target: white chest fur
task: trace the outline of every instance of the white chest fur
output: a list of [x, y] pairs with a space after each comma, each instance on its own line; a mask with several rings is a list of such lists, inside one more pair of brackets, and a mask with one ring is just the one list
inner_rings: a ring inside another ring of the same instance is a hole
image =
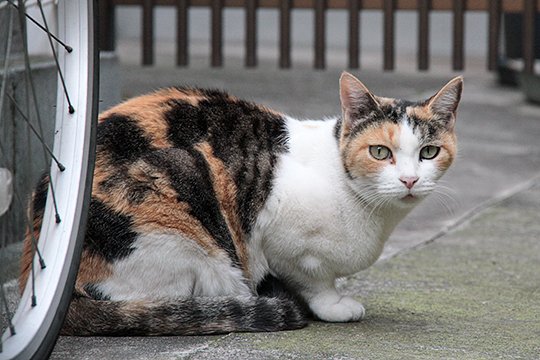
[[288, 281], [307, 302], [312, 311], [323, 321], [350, 321], [362, 318], [365, 312], [363, 306], [352, 298], [342, 296], [335, 290], [335, 279], [357, 272], [368, 267], [379, 257], [385, 241], [395, 226], [405, 214], [372, 209], [361, 202], [349, 186], [339, 153], [337, 141], [333, 134], [336, 120], [318, 121], [299, 121], [288, 117], [287, 124], [289, 135], [289, 151], [279, 159], [272, 191], [263, 209], [259, 214], [250, 242], [250, 264], [254, 280], [260, 280], [266, 270]]
[[260, 212], [251, 245], [259, 249], [258, 253], [265, 258], [251, 260], [267, 262], [271, 272], [300, 281], [309, 281], [308, 278], [324, 279], [333, 282], [334, 278], [351, 274], [368, 267], [379, 257], [385, 241], [396, 224], [404, 214], [387, 214], [381, 211], [374, 211], [360, 202], [348, 186], [339, 153], [337, 142], [333, 135], [333, 130], [336, 120], [316, 121], [300, 121], [289, 118], [287, 124], [290, 137], [289, 152], [280, 158], [276, 172], [276, 178], [272, 192], [264, 209]]

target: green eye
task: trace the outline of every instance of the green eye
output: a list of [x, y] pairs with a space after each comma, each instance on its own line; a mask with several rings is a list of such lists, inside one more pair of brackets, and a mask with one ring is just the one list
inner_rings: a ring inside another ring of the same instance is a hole
[[430, 145], [423, 147], [420, 152], [420, 160], [424, 159], [429, 160], [435, 158], [439, 153], [440, 149], [441, 148], [436, 146]]
[[370, 146], [369, 149], [370, 154], [376, 159], [379, 160], [384, 160], [390, 158], [392, 154], [389, 148], [385, 146], [381, 145], [377, 145], [373, 146]]

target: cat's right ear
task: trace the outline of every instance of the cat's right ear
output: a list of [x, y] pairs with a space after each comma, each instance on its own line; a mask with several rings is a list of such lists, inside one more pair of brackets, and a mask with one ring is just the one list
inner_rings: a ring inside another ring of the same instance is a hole
[[342, 112], [342, 136], [347, 136], [355, 126], [368, 118], [370, 113], [379, 108], [379, 106], [375, 98], [363, 83], [351, 74], [347, 72], [343, 72], [340, 78], [340, 96]]
[[456, 112], [460, 101], [463, 88], [463, 76], [459, 76], [449, 81], [441, 90], [440, 90], [433, 96], [427, 100], [427, 105], [431, 113], [435, 114], [437, 118], [444, 122], [445, 126], [449, 129], [453, 129], [456, 117]]

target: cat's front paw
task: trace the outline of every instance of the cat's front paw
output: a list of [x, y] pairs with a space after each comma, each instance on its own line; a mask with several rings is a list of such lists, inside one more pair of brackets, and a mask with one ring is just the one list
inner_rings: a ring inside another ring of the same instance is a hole
[[323, 302], [311, 304], [311, 308], [317, 317], [324, 321], [333, 322], [341, 322], [360, 321], [365, 315], [365, 310], [362, 304], [350, 297], [341, 297], [338, 302], [324, 304]]

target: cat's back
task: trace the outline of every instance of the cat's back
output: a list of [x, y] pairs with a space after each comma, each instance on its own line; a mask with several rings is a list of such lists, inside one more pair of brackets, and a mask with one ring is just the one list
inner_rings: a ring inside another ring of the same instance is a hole
[[218, 151], [226, 153], [230, 147], [244, 147], [248, 150], [268, 146], [284, 147], [286, 138], [285, 120], [283, 115], [264, 106], [240, 99], [218, 90], [183, 87], [171, 87], [130, 99], [102, 113], [99, 118], [98, 133], [98, 148], [113, 137], [117, 141], [131, 141], [140, 144], [139, 148], [125, 148], [125, 152], [136, 153], [144, 147], [157, 149], [173, 147], [188, 149], [202, 142], [208, 142]]
[[250, 233], [256, 216], [268, 197], [274, 182], [277, 159], [288, 150], [288, 137], [285, 117], [262, 106], [238, 99], [220, 91], [189, 88], [169, 88], [128, 100], [100, 115], [97, 133], [97, 152], [86, 246], [89, 251], [99, 253], [109, 262], [128, 256], [137, 235], [143, 233], [181, 233], [190, 238], [196, 238], [209, 250], [218, 247], [225, 250], [235, 263], [242, 263], [245, 256], [239, 246]]

